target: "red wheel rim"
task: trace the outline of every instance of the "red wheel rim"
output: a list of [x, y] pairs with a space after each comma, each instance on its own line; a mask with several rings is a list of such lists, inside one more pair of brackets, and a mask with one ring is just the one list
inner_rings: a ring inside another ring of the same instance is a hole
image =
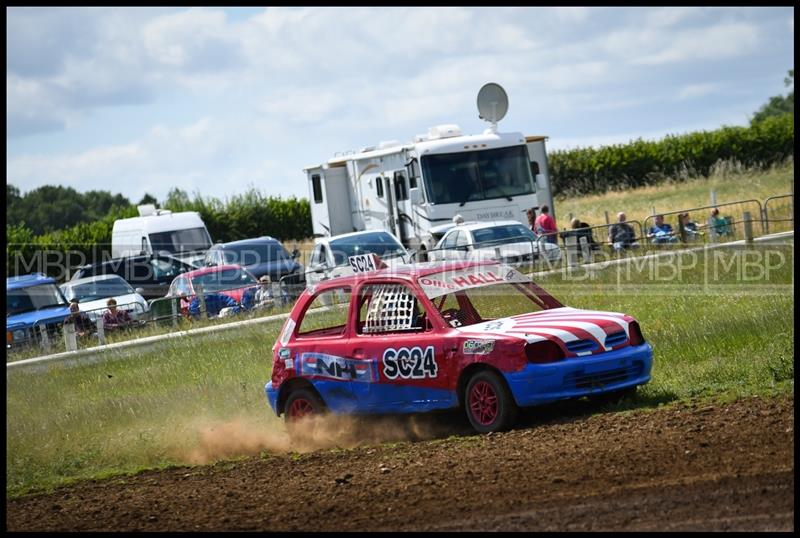
[[298, 419], [304, 417], [308, 415], [313, 414], [314, 410], [313, 405], [307, 400], [303, 398], [298, 398], [292, 402], [288, 410], [288, 415], [293, 419]]
[[485, 381], [479, 381], [473, 385], [469, 397], [469, 404], [471, 415], [476, 421], [482, 425], [487, 426], [491, 424], [496, 420], [498, 413], [498, 402], [496, 393], [492, 385]]

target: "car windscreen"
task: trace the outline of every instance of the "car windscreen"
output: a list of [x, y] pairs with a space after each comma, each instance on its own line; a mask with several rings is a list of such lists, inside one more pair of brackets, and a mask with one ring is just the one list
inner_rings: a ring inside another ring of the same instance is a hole
[[149, 234], [151, 246], [154, 252], [165, 251], [175, 254], [208, 249], [211, 245], [210, 238], [205, 228], [200, 227], [188, 229], [176, 230]]
[[7, 290], [7, 316], [38, 310], [49, 307], [58, 306], [65, 306], [68, 304], [63, 297], [56, 285], [52, 284], [43, 284], [22, 288]]
[[226, 264], [235, 264], [247, 266], [274, 262], [287, 261], [291, 259], [284, 247], [279, 242], [267, 242], [241, 245], [226, 245], [222, 250]]
[[405, 248], [390, 235], [384, 232], [376, 232], [374, 233], [362, 234], [355, 236], [341, 238], [330, 242], [330, 246], [334, 257], [335, 265], [343, 265], [348, 263], [348, 258], [355, 255], [373, 253], [384, 259], [407, 254]]
[[536, 237], [531, 230], [522, 225], [501, 225], [487, 228], [472, 230], [472, 233], [476, 246], [495, 244], [519, 241], [535, 241]]
[[431, 203], [436, 204], [458, 203], [462, 205], [467, 202], [509, 197], [536, 192], [527, 151], [524, 146], [515, 146], [488, 150], [426, 155], [421, 158], [423, 176]]
[[125, 281], [120, 278], [118, 279], [107, 279], [73, 285], [67, 285], [62, 288], [64, 294], [68, 300], [76, 299], [80, 302], [85, 302], [135, 293], [132, 287]]
[[564, 306], [524, 275], [510, 266], [503, 264], [483, 264], [457, 269], [447, 270], [417, 278], [417, 282], [448, 324], [454, 327], [471, 325], [489, 320]]
[[196, 276], [192, 278], [192, 283], [195, 288], [200, 284], [203, 288], [204, 292], [212, 292], [238, 288], [258, 284], [252, 274], [241, 269], [224, 269], [226, 270], [211, 272]]

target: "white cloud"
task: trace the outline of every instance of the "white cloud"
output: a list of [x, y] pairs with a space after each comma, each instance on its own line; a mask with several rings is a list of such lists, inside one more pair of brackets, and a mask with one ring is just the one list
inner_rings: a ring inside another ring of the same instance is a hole
[[[758, 31], [753, 25], [744, 23], [724, 23], [707, 28], [694, 29], [678, 33], [668, 40], [662, 39], [644, 40], [651, 52], [634, 59], [634, 64], [655, 65], [691, 61], [708, 60], [734, 57], [752, 51], [758, 40]], [[657, 45], [660, 40], [662, 45], [657, 47], [651, 45]]]
[[701, 83], [697, 84], [690, 84], [682, 87], [678, 92], [677, 96], [679, 100], [683, 100], [697, 98], [712, 94], [718, 92], [718, 85], [713, 83]]

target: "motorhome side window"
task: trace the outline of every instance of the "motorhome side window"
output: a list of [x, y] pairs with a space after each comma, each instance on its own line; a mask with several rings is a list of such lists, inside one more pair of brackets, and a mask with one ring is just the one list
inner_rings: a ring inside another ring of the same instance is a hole
[[321, 185], [321, 180], [320, 176], [315, 174], [316, 175], [312, 175], [312, 184], [314, 200], [315, 203], [323, 203], [323, 197]]
[[408, 200], [408, 195], [405, 180], [404, 174], [400, 172], [395, 172], [394, 176], [395, 182], [395, 193], [397, 201]]
[[384, 193], [383, 184], [383, 177], [378, 175], [375, 179], [377, 195], [379, 198], [383, 198]]

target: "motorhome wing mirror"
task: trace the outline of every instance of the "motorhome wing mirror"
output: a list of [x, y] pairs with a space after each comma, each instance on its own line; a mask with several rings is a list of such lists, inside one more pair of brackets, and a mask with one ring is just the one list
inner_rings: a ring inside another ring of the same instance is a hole
[[409, 196], [412, 204], [415, 205], [419, 205], [421, 202], [421, 195], [419, 187], [414, 187], [409, 190]]

